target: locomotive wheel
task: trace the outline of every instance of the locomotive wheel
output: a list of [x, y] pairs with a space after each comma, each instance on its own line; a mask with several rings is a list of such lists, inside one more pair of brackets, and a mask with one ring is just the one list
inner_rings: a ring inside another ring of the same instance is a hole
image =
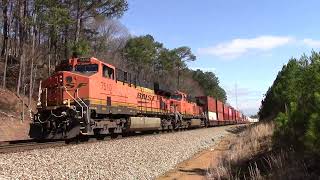
[[78, 136], [75, 137], [70, 139], [66, 139], [65, 142], [67, 144], [78, 144], [80, 141], [80, 137]]
[[80, 136], [79, 140], [81, 141], [79, 142], [88, 142], [90, 138], [87, 136]]
[[106, 136], [104, 135], [96, 135], [96, 139], [99, 140], [104, 140]]
[[111, 139], [115, 139], [119, 136], [118, 135], [117, 133], [113, 133], [109, 136], [111, 136]]
[[129, 137], [131, 135], [127, 132], [123, 132], [122, 135], [122, 137]]

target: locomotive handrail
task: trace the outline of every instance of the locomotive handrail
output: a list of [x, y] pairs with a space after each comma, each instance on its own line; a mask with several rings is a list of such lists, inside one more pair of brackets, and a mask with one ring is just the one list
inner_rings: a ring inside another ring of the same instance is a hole
[[81, 118], [83, 118], [83, 107], [79, 101], [77, 100], [70, 94], [65, 86], [61, 86], [66, 90], [66, 92], [76, 103], [80, 105], [81, 109]]
[[42, 86], [41, 88], [42, 84], [42, 81], [40, 80], [38, 93], [38, 97], [37, 106], [39, 107], [41, 104], [41, 100], [42, 90]]
[[45, 88], [46, 94], [46, 99], [45, 104], [47, 108], [48, 102], [47, 104], [48, 98], [48, 93], [47, 88]]
[[86, 108], [86, 112], [88, 124], [90, 123], [89, 118], [89, 108], [87, 104], [80, 98], [79, 97], [78, 93], [79, 91], [78, 90], [80, 89], [76, 89], [76, 94], [77, 98], [81, 101]]

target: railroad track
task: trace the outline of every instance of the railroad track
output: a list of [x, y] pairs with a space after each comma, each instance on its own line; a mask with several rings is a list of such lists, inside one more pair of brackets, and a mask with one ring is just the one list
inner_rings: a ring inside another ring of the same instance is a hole
[[[80, 139], [68, 142], [68, 144], [65, 140], [47, 141], [39, 142], [31, 139], [29, 140], [22, 140], [14, 141], [0, 142], [0, 154], [6, 153], [10, 153], [26, 151], [36, 149], [59, 147], [68, 145], [72, 145], [90, 143], [94, 143], [102, 141], [107, 141], [121, 139], [127, 139], [132, 137], [143, 136], [149, 136], [157, 134], [176, 133], [180, 132], [181, 131], [186, 131], [186, 129], [182, 130], [180, 130], [169, 132], [158, 132], [148, 133], [142, 132], [133, 134], [126, 136], [119, 135], [119, 136], [115, 138], [111, 138], [110, 136], [106, 136], [103, 138], [95, 137], [91, 137], [87, 139]], [[189, 131], [196, 130], [198, 129], [189, 129]], [[238, 125], [227, 125], [230, 126], [240, 126]], [[211, 128], [216, 128], [214, 127], [208, 127]]]
[[[148, 136], [153, 135], [159, 133], [135, 133], [137, 134], [133, 134], [125, 136], [119, 135], [115, 138], [111, 138], [110, 136], [106, 136], [102, 138], [100, 137], [90, 137], [86, 139], [75, 139], [69, 142], [64, 141], [66, 140], [47, 141], [39, 142], [31, 139], [29, 140], [22, 140], [12, 141], [0, 142], [0, 154], [9, 153], [21, 152], [36, 149], [50, 148], [55, 147], [59, 147], [68, 145], [72, 145], [90, 143], [94, 143], [103, 141], [107, 141], [121, 139], [125, 139], [133, 137], [142, 136]], [[168, 132], [169, 133], [175, 133], [179, 131], [175, 131], [173, 132]], [[167, 133], [167, 132], [166, 132], [162, 132], [158, 134]]]
[[47, 148], [54, 147], [58, 147], [68, 145], [64, 142], [66, 141], [53, 141], [43, 142], [39, 142], [32, 140], [19, 140], [17, 141], [12, 141], [4, 142], [0, 142], [0, 154], [7, 153], [21, 152], [24, 151], [36, 149]]

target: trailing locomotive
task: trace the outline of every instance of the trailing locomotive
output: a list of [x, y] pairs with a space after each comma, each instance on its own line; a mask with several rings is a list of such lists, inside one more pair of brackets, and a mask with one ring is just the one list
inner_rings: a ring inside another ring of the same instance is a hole
[[94, 58], [73, 58], [61, 63], [56, 69], [55, 74], [42, 82], [39, 94], [38, 111], [30, 125], [30, 130], [29, 134], [31, 138], [46, 139], [70, 139], [80, 135], [87, 136], [93, 135], [98, 136], [110, 135], [114, 137], [120, 134], [124, 134], [139, 131], [158, 131], [183, 129], [217, 125], [232, 124], [243, 122], [245, 118], [239, 112], [228, 106], [210, 97], [198, 97], [194, 100], [184, 93], [179, 91], [172, 91], [164, 89], [158, 84], [149, 84], [138, 80], [134, 75]]

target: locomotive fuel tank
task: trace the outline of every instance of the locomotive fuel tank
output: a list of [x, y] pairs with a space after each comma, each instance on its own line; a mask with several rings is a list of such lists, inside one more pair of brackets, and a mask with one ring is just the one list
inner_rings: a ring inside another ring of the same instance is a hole
[[144, 131], [155, 130], [159, 130], [161, 127], [161, 120], [160, 118], [150, 117], [130, 117], [129, 119], [129, 123], [128, 130], [131, 131]]
[[189, 127], [193, 128], [200, 127], [201, 127], [201, 120], [199, 119], [191, 119]]

